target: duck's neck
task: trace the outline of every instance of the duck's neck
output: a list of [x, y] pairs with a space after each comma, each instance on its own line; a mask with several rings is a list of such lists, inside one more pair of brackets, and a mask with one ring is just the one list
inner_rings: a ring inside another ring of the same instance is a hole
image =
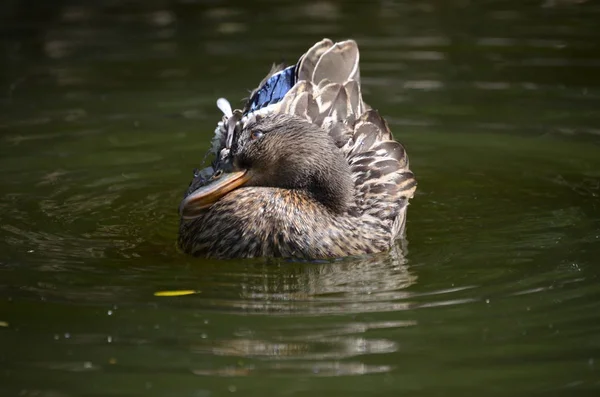
[[345, 214], [348, 210], [354, 198], [354, 182], [352, 178], [349, 165], [341, 152], [328, 141], [327, 145], [324, 143], [318, 147], [325, 150], [311, 161], [311, 158], [304, 158], [303, 161], [297, 161], [298, 166], [294, 167], [293, 174], [289, 179], [295, 181], [288, 186], [284, 186], [300, 192], [304, 192], [327, 209], [334, 214], [339, 215]]
[[299, 190], [299, 193], [303, 191], [312, 198], [334, 214], [339, 215], [346, 214], [353, 199], [353, 191], [354, 189], [352, 180], [348, 172], [343, 172], [336, 175], [332, 173], [322, 175], [313, 179], [309, 184], [306, 189]]

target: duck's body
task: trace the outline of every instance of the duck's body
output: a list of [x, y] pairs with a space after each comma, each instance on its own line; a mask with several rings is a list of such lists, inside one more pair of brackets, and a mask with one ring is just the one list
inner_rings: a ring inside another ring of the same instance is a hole
[[[326, 258], [365, 254], [388, 250], [393, 242], [393, 231], [383, 227], [377, 218], [369, 217], [355, 217], [345, 214], [337, 215], [302, 192], [288, 189], [256, 187], [236, 189], [217, 202], [197, 224], [192, 223], [182, 224], [181, 229], [180, 245], [190, 252], [204, 254], [216, 257], [273, 257]], [[191, 240], [185, 241], [186, 236], [190, 236]]]
[[388, 250], [404, 231], [408, 201], [413, 195], [416, 185], [404, 148], [394, 140], [384, 120], [362, 101], [358, 63], [358, 49], [355, 42], [349, 41], [334, 44], [325, 38], [302, 56], [296, 67], [272, 71], [252, 94], [243, 111], [224, 109], [225, 117], [217, 128], [213, 148], [217, 159], [204, 175], [213, 174], [208, 180], [200, 176], [194, 178], [180, 208], [182, 216], [179, 235], [179, 245], [185, 252], [195, 255], [218, 257], [292, 257], [312, 259], [364, 254]]

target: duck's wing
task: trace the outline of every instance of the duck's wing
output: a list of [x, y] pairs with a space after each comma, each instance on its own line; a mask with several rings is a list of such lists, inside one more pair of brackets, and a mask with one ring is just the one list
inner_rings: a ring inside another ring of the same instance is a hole
[[342, 149], [346, 154], [355, 182], [356, 203], [362, 213], [389, 221], [393, 237], [404, 231], [405, 213], [409, 198], [413, 197], [416, 187], [416, 180], [414, 174], [410, 171], [408, 156], [402, 144], [394, 140], [386, 122], [376, 110], [368, 110], [362, 114], [354, 124], [352, 130], [352, 137]]
[[[334, 83], [343, 86], [348, 82], [348, 100], [360, 100], [360, 78], [358, 65], [359, 55], [356, 43], [351, 40], [335, 43], [328, 39], [324, 39], [314, 45], [304, 54], [300, 58], [296, 64], [288, 67], [280, 65], [274, 65], [269, 73], [252, 92], [243, 109], [245, 117], [257, 113], [284, 112], [289, 113], [289, 106], [298, 105], [298, 98], [302, 91], [303, 82], [318, 86], [322, 82], [324, 84], [318, 88], [324, 88], [325, 85], [332, 85], [323, 90], [324, 100], [331, 100], [330, 95], [338, 91], [333, 88]], [[320, 108], [329, 107], [329, 103], [320, 103]], [[315, 98], [321, 98], [316, 91]], [[355, 108], [361, 104], [353, 103]], [[349, 83], [353, 81], [357, 84]]]
[[296, 68], [298, 81], [287, 93], [278, 105], [277, 111], [293, 114], [319, 125], [332, 136], [337, 145], [347, 158], [355, 183], [355, 205], [360, 214], [388, 221], [394, 237], [403, 230], [404, 211], [416, 188], [416, 180], [409, 168], [408, 157], [404, 148], [399, 142], [395, 141], [387, 124], [381, 115], [363, 102], [360, 83], [359, 54], [356, 42], [350, 40], [334, 44], [326, 38], [312, 47], [300, 60]]
[[342, 122], [352, 122], [369, 108], [362, 100], [359, 63], [359, 50], [355, 41], [351, 40], [334, 43], [328, 39], [324, 39], [313, 46], [301, 57], [296, 67], [297, 82], [287, 93], [278, 106], [277, 111], [296, 115], [320, 126], [332, 136], [339, 147], [343, 147], [351, 137], [347, 129], [338, 124]]
[[274, 65], [269, 73], [251, 93], [241, 110], [232, 110], [228, 102], [222, 98], [218, 100], [218, 106], [224, 114], [222, 121], [218, 123], [213, 140], [212, 153], [219, 157], [224, 148], [226, 152], [240, 129], [235, 126], [256, 115], [282, 112], [296, 115], [322, 127], [332, 135], [341, 148], [351, 137], [339, 128], [334, 128], [338, 120], [355, 119], [369, 108], [362, 100], [359, 67], [359, 52], [356, 42], [352, 40], [334, 43], [329, 39], [324, 39], [314, 45], [292, 66]]

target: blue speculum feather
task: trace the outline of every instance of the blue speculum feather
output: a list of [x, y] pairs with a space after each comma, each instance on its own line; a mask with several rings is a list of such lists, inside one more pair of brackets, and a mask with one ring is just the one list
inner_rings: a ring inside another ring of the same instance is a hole
[[294, 86], [296, 77], [295, 69], [295, 65], [287, 68], [271, 76], [265, 83], [251, 98], [249, 108], [246, 114], [251, 113], [272, 104], [277, 103], [282, 100], [286, 93]]

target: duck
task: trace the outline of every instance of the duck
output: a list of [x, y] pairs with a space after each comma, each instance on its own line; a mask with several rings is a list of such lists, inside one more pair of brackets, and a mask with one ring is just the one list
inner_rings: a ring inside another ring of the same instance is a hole
[[219, 98], [216, 103], [223, 115], [215, 130], [208, 154], [213, 158], [211, 165], [196, 171], [179, 206], [180, 217], [178, 246], [184, 253], [196, 256], [221, 259], [271, 257], [317, 260], [366, 255], [390, 250], [398, 239], [405, 237], [407, 207], [416, 189], [416, 179], [409, 167], [409, 160], [404, 146], [395, 139], [382, 115], [363, 101], [359, 65], [359, 49], [355, 40], [334, 42], [324, 38], [312, 46], [291, 66], [275, 65], [250, 95], [242, 108], [233, 110], [227, 99]]

